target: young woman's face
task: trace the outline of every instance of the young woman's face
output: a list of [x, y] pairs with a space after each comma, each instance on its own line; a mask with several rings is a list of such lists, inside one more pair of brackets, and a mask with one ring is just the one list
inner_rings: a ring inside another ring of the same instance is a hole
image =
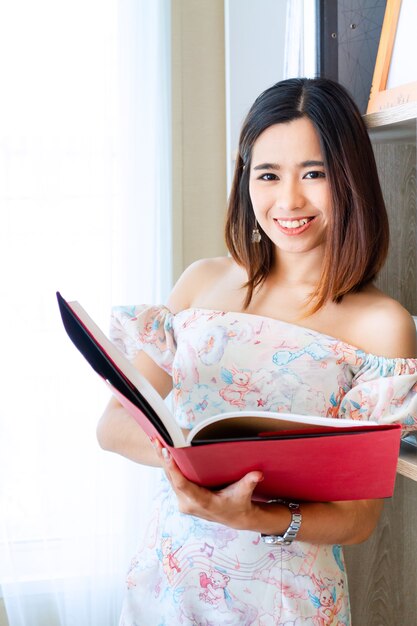
[[249, 191], [256, 219], [266, 234], [282, 252], [306, 252], [322, 245], [325, 239], [331, 208], [331, 195], [322, 156], [318, 135], [311, 121], [305, 117], [286, 123], [276, 124], [266, 129], [255, 142], [252, 153]]

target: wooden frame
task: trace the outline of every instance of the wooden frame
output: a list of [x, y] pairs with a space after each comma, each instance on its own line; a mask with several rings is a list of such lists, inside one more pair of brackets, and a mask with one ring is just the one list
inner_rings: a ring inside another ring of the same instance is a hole
[[387, 89], [387, 82], [401, 7], [402, 0], [387, 0], [387, 2], [378, 50], [367, 113], [372, 113], [417, 100], [417, 82], [412, 82], [389, 89]]

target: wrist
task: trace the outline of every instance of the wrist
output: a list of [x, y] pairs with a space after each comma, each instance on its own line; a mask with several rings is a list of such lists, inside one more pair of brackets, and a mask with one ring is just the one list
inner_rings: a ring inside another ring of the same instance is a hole
[[302, 517], [300, 506], [298, 503], [288, 502], [287, 505], [291, 516], [291, 520], [288, 526], [284, 532], [271, 534], [267, 533], [261, 533], [261, 538], [264, 543], [272, 545], [288, 546], [292, 544], [292, 542], [296, 540], [298, 533], [301, 527]]
[[269, 534], [273, 535], [283, 533], [285, 532], [291, 522], [292, 517], [287, 504], [280, 501], [274, 502], [260, 502], [256, 503], [256, 508], [254, 508], [246, 529], [263, 534]]

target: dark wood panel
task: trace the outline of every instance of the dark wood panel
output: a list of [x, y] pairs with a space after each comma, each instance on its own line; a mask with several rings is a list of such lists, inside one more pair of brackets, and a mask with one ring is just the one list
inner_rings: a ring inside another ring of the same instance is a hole
[[[417, 532], [416, 528], [417, 510], [417, 482], [398, 474], [394, 497], [386, 502], [380, 522], [373, 536], [364, 545], [345, 547], [345, 553], [351, 598], [353, 626], [417, 626]], [[374, 148], [381, 182], [390, 222], [391, 239], [388, 259], [376, 283], [378, 287], [401, 302], [412, 314], [417, 315], [417, 262], [416, 239], [417, 235], [416, 202], [416, 143], [375, 143]]]
[[398, 475], [394, 497], [386, 502], [377, 530], [367, 542], [358, 546], [349, 546], [345, 548], [345, 553], [352, 607], [352, 626], [412, 626], [417, 624], [417, 567], [416, 563], [417, 549], [416, 515], [417, 509], [417, 483]]
[[388, 144], [376, 144], [374, 148], [382, 187], [389, 216], [391, 236], [390, 251], [388, 259], [376, 282], [377, 286], [387, 293], [401, 302], [413, 315], [417, 315], [417, 280], [416, 223], [416, 149], [415, 144]]

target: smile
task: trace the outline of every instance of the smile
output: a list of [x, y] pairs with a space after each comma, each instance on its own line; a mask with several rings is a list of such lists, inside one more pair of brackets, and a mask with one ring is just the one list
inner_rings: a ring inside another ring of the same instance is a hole
[[284, 228], [298, 228], [306, 224], [314, 218], [310, 217], [312, 218], [305, 218], [298, 220], [281, 220], [277, 219], [276, 221]]
[[301, 233], [308, 229], [310, 225], [315, 218], [315, 217], [307, 217], [296, 220], [280, 219], [274, 217], [274, 221], [278, 227], [281, 232], [285, 232], [285, 234], [292, 235], [300, 234]]

